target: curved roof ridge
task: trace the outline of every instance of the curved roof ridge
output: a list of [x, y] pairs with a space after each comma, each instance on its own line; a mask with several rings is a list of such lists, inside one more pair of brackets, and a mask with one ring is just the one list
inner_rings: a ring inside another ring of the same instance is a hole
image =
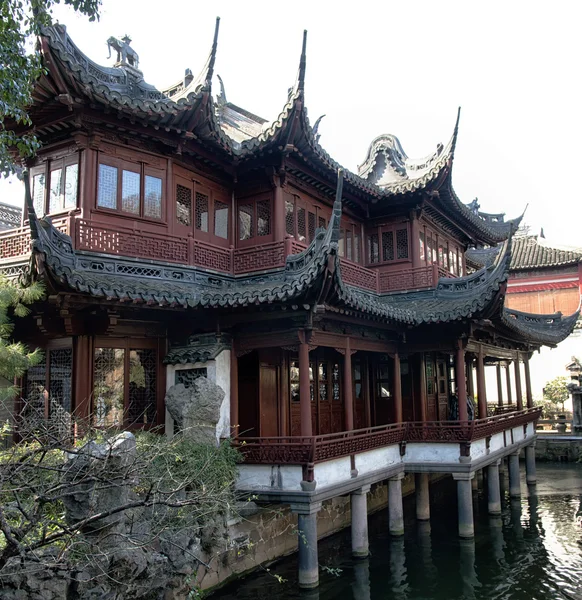
[[549, 314], [544, 314], [528, 313], [504, 307], [501, 316], [502, 323], [511, 330], [527, 340], [552, 346], [558, 344], [571, 334], [575, 328], [580, 316], [580, 304], [578, 310], [570, 315], [564, 317], [561, 312]]

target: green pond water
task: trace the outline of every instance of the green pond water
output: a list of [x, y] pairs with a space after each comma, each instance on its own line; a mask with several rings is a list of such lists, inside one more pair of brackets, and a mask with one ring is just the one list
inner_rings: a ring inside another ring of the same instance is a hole
[[[285, 599], [318, 600], [455, 600], [459, 599], [534, 600], [582, 600], [582, 465], [538, 464], [538, 484], [528, 489], [524, 479], [521, 500], [510, 500], [505, 494], [501, 518], [488, 517], [485, 494], [474, 495], [474, 505], [476, 534], [474, 540], [460, 540], [457, 535], [455, 486], [451, 480], [431, 486], [431, 524], [415, 522], [413, 497], [405, 498], [405, 536], [393, 539], [388, 533], [387, 511], [383, 510], [369, 517], [370, 557], [365, 560], [353, 560], [350, 555], [350, 538], [349, 529], [320, 542], [319, 555], [321, 570], [320, 588], [303, 592], [296, 587], [296, 558], [292, 556], [270, 566], [270, 573], [260, 571], [230, 585], [212, 596], [212, 600], [281, 600]], [[272, 574], [287, 580], [281, 584]]]

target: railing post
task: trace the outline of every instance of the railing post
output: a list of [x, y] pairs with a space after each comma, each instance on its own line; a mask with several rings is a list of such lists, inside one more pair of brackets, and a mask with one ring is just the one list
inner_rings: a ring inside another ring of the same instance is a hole
[[501, 407], [503, 406], [503, 397], [502, 382], [501, 369], [501, 365], [498, 363], [496, 366], [497, 383], [498, 401], [498, 406]]

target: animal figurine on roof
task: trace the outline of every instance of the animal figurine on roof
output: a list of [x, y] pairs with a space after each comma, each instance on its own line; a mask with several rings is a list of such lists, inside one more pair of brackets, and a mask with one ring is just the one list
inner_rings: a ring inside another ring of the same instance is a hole
[[112, 36], [107, 41], [109, 52], [108, 58], [111, 58], [111, 48], [115, 49], [117, 53], [117, 64], [127, 64], [136, 69], [138, 68], [139, 60], [138, 54], [135, 51], [130, 45], [132, 39], [126, 35], [120, 40]]

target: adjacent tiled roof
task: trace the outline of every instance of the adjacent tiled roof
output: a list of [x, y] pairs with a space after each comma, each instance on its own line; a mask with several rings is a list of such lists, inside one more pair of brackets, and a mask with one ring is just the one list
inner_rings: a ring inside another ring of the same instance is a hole
[[578, 264], [582, 259], [582, 250], [569, 250], [552, 247], [546, 243], [545, 239], [535, 236], [526, 236], [515, 240], [510, 269], [513, 270], [524, 270]]
[[16, 206], [0, 202], [0, 230], [9, 229], [19, 227], [21, 223], [22, 213], [22, 209]]
[[576, 326], [577, 321], [580, 315], [580, 309], [570, 316], [564, 317], [560, 312], [546, 315], [526, 313], [511, 309], [504, 308], [502, 314], [502, 321], [505, 326], [524, 339], [531, 339], [547, 345], [556, 345], [570, 335]]
[[208, 335], [192, 336], [188, 339], [186, 344], [170, 348], [169, 352], [165, 357], [163, 362], [170, 365], [204, 362], [215, 359], [223, 350], [231, 348], [231, 342], [230, 337], [224, 334], [219, 335], [213, 334]]

